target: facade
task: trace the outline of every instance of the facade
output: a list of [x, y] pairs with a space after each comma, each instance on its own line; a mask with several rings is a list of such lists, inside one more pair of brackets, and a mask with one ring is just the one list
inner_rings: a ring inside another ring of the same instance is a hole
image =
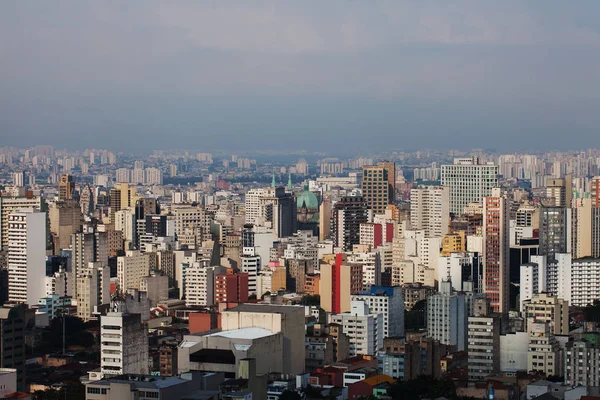
[[351, 296], [351, 301], [364, 301], [369, 308], [371, 313], [379, 313], [383, 315], [382, 328], [383, 338], [394, 337], [404, 337], [404, 303], [401, 287], [384, 287], [371, 286], [369, 292]]
[[394, 180], [395, 172], [395, 163], [390, 162], [388, 163], [380, 163], [376, 166], [366, 166], [363, 168], [362, 187], [362, 194], [367, 205], [375, 214], [383, 214], [388, 204], [394, 203], [395, 193], [395, 184]]
[[443, 344], [457, 346], [457, 350], [464, 351], [467, 349], [467, 322], [468, 316], [465, 295], [461, 293], [457, 293], [453, 292], [451, 282], [440, 282], [440, 292], [429, 297], [427, 303], [427, 335]]
[[101, 372], [106, 376], [129, 374], [147, 374], [149, 370], [149, 357], [148, 332], [142, 322], [140, 314], [131, 314], [127, 312], [124, 301], [116, 300], [111, 303], [111, 310], [100, 318], [101, 332]]
[[509, 233], [510, 211], [507, 199], [501, 196], [500, 189], [492, 189], [492, 195], [484, 198], [484, 220], [483, 233], [484, 237], [483, 260], [483, 277], [484, 291], [490, 300], [493, 312], [508, 312], [510, 308], [509, 301], [509, 292], [510, 282], [509, 273], [510, 269], [509, 254]]
[[356, 197], [348, 196], [342, 198], [334, 204], [331, 214], [330, 230], [330, 234], [334, 247], [338, 247], [345, 251], [351, 250], [354, 245], [360, 244], [360, 227], [361, 223], [369, 222], [369, 218], [370, 212], [367, 204], [362, 197]]
[[449, 191], [450, 207], [449, 211], [455, 215], [459, 215], [463, 213], [464, 208], [470, 203], [482, 203], [484, 197], [491, 195], [492, 188], [498, 187], [498, 166], [491, 164], [482, 164], [476, 156], [472, 158], [455, 158], [453, 165], [442, 165], [441, 170], [441, 186], [447, 187]]
[[565, 263], [558, 265], [563, 267], [561, 271], [570, 284], [570, 304], [579, 307], [584, 307], [593, 303], [595, 299], [600, 299], [600, 281], [596, 279], [590, 279], [590, 277], [595, 277], [600, 276], [600, 259], [596, 258], [587, 257], [580, 259], [572, 260], [571, 264]]
[[0, 249], [4, 250], [8, 249], [8, 243], [9, 215], [16, 211], [21, 210], [45, 211], [46, 206], [44, 200], [40, 197], [0, 197]]
[[555, 254], [560, 253], [571, 253], [572, 241], [572, 219], [571, 221], [572, 212], [571, 208], [561, 207], [555, 207], [543, 206], [540, 210], [539, 247], [539, 255], [546, 255], [549, 263], [555, 261]]
[[8, 297], [9, 301], [34, 305], [38, 303], [39, 299], [45, 297], [46, 293], [45, 282], [43, 278], [46, 274], [46, 213], [32, 210], [24, 210], [12, 213], [8, 218], [8, 254], [7, 258], [8, 270]]
[[565, 355], [565, 384], [574, 386], [579, 385], [596, 387], [600, 386], [600, 333], [595, 332], [591, 333], [584, 333], [581, 339], [571, 341], [566, 344]]
[[523, 314], [528, 332], [531, 324], [535, 322], [545, 322], [549, 323], [552, 332], [556, 335], [569, 335], [569, 305], [568, 301], [558, 298], [547, 293], [539, 293], [523, 303]]
[[215, 298], [214, 300], [215, 304], [222, 303], [244, 303], [248, 301], [248, 274], [244, 273], [221, 273], [215, 275], [215, 289], [214, 294]]
[[468, 365], [469, 379], [476, 381], [484, 380], [484, 378], [500, 371], [500, 320], [491, 314], [489, 304], [489, 299], [485, 298], [480, 298], [475, 300], [474, 309], [474, 315], [468, 318]]
[[362, 266], [357, 264], [351, 265], [344, 265], [343, 254], [336, 254], [333, 263], [321, 264], [320, 271], [319, 291], [321, 298], [321, 306], [326, 312], [335, 313], [350, 312], [351, 304], [351, 295], [360, 293], [362, 289]]
[[424, 230], [426, 237], [442, 237], [448, 233], [450, 213], [449, 208], [449, 193], [448, 188], [439, 186], [430, 186], [411, 190], [410, 213], [411, 229]]
[[69, 200], [73, 198], [73, 193], [75, 188], [75, 184], [71, 175], [61, 175], [58, 187], [58, 195], [59, 201]]
[[142, 253], [139, 251], [132, 250], [127, 252], [125, 256], [121, 256], [117, 258], [117, 277], [120, 288], [123, 292], [129, 289], [137, 289], [139, 290], [142, 278], [150, 274], [150, 258], [149, 254]]
[[19, 390], [25, 390], [25, 364], [26, 358], [25, 339], [25, 335], [27, 306], [22, 304], [5, 307], [0, 307], [0, 364], [0, 368], [13, 368], [17, 370], [17, 386]]
[[110, 302], [110, 270], [108, 266], [103, 266], [98, 263], [90, 263], [89, 268], [80, 270], [76, 283], [77, 287], [77, 316], [85, 321], [88, 321], [97, 307]]
[[562, 376], [563, 372], [563, 367], [560, 346], [553, 333], [548, 322], [534, 322], [529, 325], [528, 370], [529, 371], [537, 371], [546, 374], [546, 376], [555, 375]]
[[215, 296], [215, 276], [226, 272], [226, 267], [220, 266], [206, 266], [201, 262], [196, 261], [189, 266], [186, 271], [184, 288], [185, 298], [187, 306], [210, 306], [214, 304]]
[[383, 347], [383, 314], [379, 313], [372, 313], [365, 301], [352, 301], [350, 312], [332, 315], [330, 317], [330, 322], [338, 324], [343, 327], [343, 332], [348, 336], [350, 345], [349, 348], [350, 356], [363, 355], [377, 355], [379, 349]]

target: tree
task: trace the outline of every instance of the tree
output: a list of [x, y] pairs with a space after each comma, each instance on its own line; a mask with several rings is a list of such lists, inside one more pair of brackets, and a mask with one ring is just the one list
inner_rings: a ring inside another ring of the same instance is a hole
[[320, 295], [306, 295], [304, 296], [303, 296], [300, 302], [301, 305], [308, 306], [320, 306]]

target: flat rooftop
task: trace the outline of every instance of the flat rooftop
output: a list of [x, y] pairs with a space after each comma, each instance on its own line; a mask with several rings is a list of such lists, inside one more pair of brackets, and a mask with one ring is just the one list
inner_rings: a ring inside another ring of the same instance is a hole
[[282, 305], [260, 304], [253, 304], [245, 303], [229, 309], [225, 311], [237, 312], [260, 313], [287, 314], [291, 314], [297, 312], [301, 312], [304, 316], [304, 306], [292, 306]]
[[270, 330], [258, 327], [249, 327], [245, 328], [218, 332], [207, 335], [208, 336], [216, 336], [235, 339], [256, 339], [273, 335], [275, 333]]

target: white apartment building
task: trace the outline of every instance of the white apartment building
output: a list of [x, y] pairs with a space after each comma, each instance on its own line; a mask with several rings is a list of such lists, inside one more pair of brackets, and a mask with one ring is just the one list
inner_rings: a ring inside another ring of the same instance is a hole
[[572, 260], [571, 267], [571, 295], [570, 304], [579, 307], [584, 307], [593, 303], [594, 300], [600, 299], [600, 259], [596, 258], [587, 257], [585, 258]]
[[46, 272], [46, 213], [29, 209], [16, 211], [8, 216], [8, 252], [7, 256], [8, 274], [8, 300], [31, 305], [38, 304], [38, 300], [46, 296], [45, 278]]
[[7, 249], [9, 240], [8, 236], [9, 222], [9, 215], [19, 210], [27, 210], [40, 211], [43, 209], [44, 201], [41, 197], [35, 197], [31, 198], [25, 197], [0, 197], [0, 249]]
[[347, 313], [336, 314], [330, 315], [330, 322], [342, 325], [343, 331], [349, 338], [350, 348], [349, 350], [350, 356], [363, 355], [376, 355], [378, 351], [383, 345], [383, 314], [379, 313], [371, 313], [367, 304], [363, 301], [351, 301], [351, 311]]
[[248, 274], [248, 295], [257, 294], [258, 289], [257, 286], [257, 277], [261, 269], [261, 257], [255, 254], [255, 248], [243, 248], [243, 253], [241, 257], [241, 262], [240, 271]]
[[452, 291], [451, 282], [440, 282], [440, 292], [429, 297], [427, 301], [427, 323], [428, 337], [438, 340], [443, 344], [457, 346], [457, 350], [464, 351], [467, 349], [467, 322], [468, 316], [465, 295], [461, 293], [456, 293]]
[[582, 338], [566, 344], [565, 355], [565, 384], [574, 386], [579, 385], [586, 387], [592, 386], [596, 387], [600, 386], [600, 334], [597, 332], [584, 333]]
[[491, 195], [491, 189], [498, 186], [498, 166], [492, 163], [482, 164], [477, 156], [470, 158], [455, 158], [453, 165], [441, 165], [441, 186], [447, 187], [449, 191], [449, 212], [458, 215], [462, 214], [465, 207], [471, 202], [482, 203], [484, 197]]
[[448, 188], [440, 186], [429, 186], [411, 190], [410, 211], [410, 217], [411, 227], [414, 229], [425, 230], [425, 237], [442, 237], [448, 233], [450, 213], [449, 212], [449, 192]]
[[101, 263], [90, 263], [89, 267], [80, 270], [77, 279], [77, 294], [76, 298], [77, 302], [77, 316], [85, 321], [90, 319], [97, 306], [110, 303], [110, 270], [108, 266], [102, 266]]
[[207, 266], [202, 262], [193, 262], [186, 270], [184, 287], [185, 291], [186, 306], [209, 306], [214, 304], [215, 275], [225, 273], [227, 268], [222, 266]]
[[113, 301], [110, 310], [105, 316], [101, 316], [101, 371], [104, 376], [128, 374], [149, 374], [149, 358], [148, 335], [147, 330], [141, 320], [141, 314], [129, 314], [126, 309], [124, 301]]
[[528, 300], [532, 299], [537, 294], [546, 291], [546, 281], [547, 283], [546, 274], [547, 269], [546, 260], [546, 256], [531, 256], [531, 261], [532, 262], [520, 265], [520, 282], [519, 286], [520, 292], [520, 311], [523, 311], [523, 303]]
[[366, 303], [371, 313], [375, 313], [382, 314], [383, 318], [383, 323], [382, 327], [383, 334], [383, 338], [394, 337], [404, 337], [404, 301], [401, 287], [371, 287], [368, 293], [351, 296], [351, 301], [362, 301]]
[[261, 224], [263, 220], [263, 208], [261, 199], [268, 195], [268, 190], [263, 188], [256, 188], [248, 191], [245, 196], [245, 220], [246, 224]]
[[120, 290], [124, 292], [129, 289], [139, 289], [142, 278], [149, 275], [150, 271], [150, 256], [134, 249], [126, 252], [126, 256], [119, 256], [117, 259], [117, 277]]

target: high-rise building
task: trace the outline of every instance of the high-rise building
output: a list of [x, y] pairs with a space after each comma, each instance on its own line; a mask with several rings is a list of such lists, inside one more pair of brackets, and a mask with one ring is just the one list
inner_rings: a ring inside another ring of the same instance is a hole
[[111, 302], [110, 311], [105, 315], [101, 316], [100, 322], [101, 330], [100, 334], [101, 348], [101, 371], [105, 376], [129, 374], [149, 374], [149, 352], [147, 328], [142, 323], [141, 314], [130, 314], [127, 310], [124, 301], [116, 299]]
[[528, 366], [527, 371], [535, 371], [540, 372], [548, 376], [554, 375], [559, 376], [563, 376], [563, 363], [561, 357], [561, 351], [560, 346], [548, 322], [535, 322], [529, 325], [529, 329]]
[[427, 335], [443, 344], [457, 346], [457, 350], [464, 351], [467, 349], [467, 324], [468, 316], [465, 295], [461, 293], [457, 293], [452, 290], [452, 283], [448, 281], [440, 282], [440, 292], [428, 297], [427, 302]]
[[527, 331], [533, 322], [548, 322], [551, 330], [556, 335], [569, 335], [569, 305], [567, 301], [546, 293], [537, 293], [532, 298], [523, 302], [523, 314], [525, 321]]
[[13, 185], [16, 187], [23, 187], [24, 185], [24, 172], [22, 171], [18, 171], [13, 173]]
[[419, 188], [411, 190], [410, 212], [411, 224], [411, 229], [424, 230], [426, 237], [442, 237], [448, 233], [449, 221], [449, 193], [447, 187], [435, 186]]
[[477, 156], [470, 158], [455, 158], [453, 165], [442, 165], [441, 176], [441, 185], [448, 188], [449, 192], [450, 206], [449, 212], [458, 215], [462, 214], [465, 207], [470, 203], [482, 203], [484, 197], [489, 196], [493, 188], [498, 187], [498, 166], [492, 163], [482, 164]]
[[73, 194], [75, 187], [75, 183], [71, 175], [66, 174], [60, 177], [60, 181], [58, 187], [58, 197], [59, 201], [69, 200], [73, 198]]
[[45, 297], [46, 293], [45, 282], [43, 278], [46, 274], [46, 213], [29, 210], [13, 212], [8, 218], [8, 255], [7, 260], [9, 284], [9, 300], [11, 301], [33, 305], [38, 303], [39, 299]]
[[28, 309], [26, 305], [19, 304], [0, 307], [0, 368], [13, 368], [17, 370], [17, 388], [20, 390], [25, 390], [26, 383], [25, 368], [26, 355], [25, 340], [25, 331], [27, 320], [27, 315]]
[[383, 348], [383, 315], [380, 313], [376, 313], [370, 310], [366, 302], [362, 301], [351, 301], [351, 306], [350, 311], [338, 314], [331, 315], [331, 322], [341, 325], [349, 340], [349, 350], [350, 356], [365, 355], [377, 355], [378, 350]]
[[48, 210], [50, 229], [53, 239], [54, 254], [58, 254], [60, 250], [69, 248], [71, 239], [71, 235], [81, 230], [82, 222], [82, 216], [81, 209], [75, 200], [67, 200], [51, 204]]
[[89, 320], [96, 308], [104, 304], [108, 304], [110, 300], [110, 270], [107, 265], [103, 266], [99, 263], [90, 263], [88, 267], [79, 271], [76, 284], [77, 286], [76, 296], [77, 304], [77, 316], [85, 321]]
[[120, 290], [124, 292], [130, 289], [137, 289], [139, 290], [142, 278], [149, 275], [150, 271], [150, 255], [147, 253], [142, 253], [139, 251], [127, 251], [126, 256], [119, 256], [117, 259], [117, 278]]
[[330, 228], [330, 232], [334, 247], [340, 247], [343, 251], [347, 251], [351, 250], [353, 245], [360, 244], [360, 224], [369, 222], [370, 212], [365, 201], [360, 197], [346, 196], [348, 197], [342, 197], [340, 201], [336, 202], [333, 207]]
[[257, 283], [257, 278], [261, 270], [261, 258], [256, 252], [256, 247], [243, 247], [243, 253], [241, 257], [241, 262], [240, 271], [248, 275], [248, 293], [249, 295], [253, 294], [256, 295], [258, 290]]
[[21, 210], [46, 211], [46, 204], [42, 197], [0, 197], [0, 218], [1, 222], [0, 231], [0, 249], [7, 249], [8, 245], [8, 230], [9, 222], [8, 224], [9, 215], [16, 211]]
[[596, 387], [600, 386], [600, 368], [597, 367], [600, 365], [600, 332], [583, 333], [581, 338], [567, 343], [565, 351], [565, 384], [571, 386]]
[[555, 254], [560, 253], [571, 253], [572, 239], [572, 209], [564, 207], [542, 206], [540, 210], [539, 247], [539, 254], [547, 256], [548, 262], [550, 263], [555, 261]]
[[383, 338], [394, 337], [404, 337], [404, 302], [402, 294], [402, 286], [391, 287], [371, 286], [369, 292], [351, 296], [351, 301], [364, 301], [368, 306], [371, 313], [380, 313], [383, 317], [382, 324]]
[[468, 318], [468, 367], [469, 379], [479, 381], [492, 374], [499, 372], [500, 368], [500, 321], [498, 317], [492, 315], [489, 305], [489, 299], [485, 298], [477, 298], [474, 302], [474, 315]]
[[206, 266], [201, 262], [195, 261], [186, 269], [184, 287], [186, 306], [210, 306], [214, 304], [215, 294], [215, 276], [226, 272], [226, 267], [220, 266]]
[[375, 214], [383, 214], [388, 204], [392, 204], [395, 199], [395, 162], [381, 162], [376, 166], [367, 166], [363, 167], [362, 189], [362, 194], [367, 205]]
[[591, 179], [590, 185], [591, 187], [590, 195], [592, 202], [592, 206], [600, 208], [600, 176], [596, 176]]
[[263, 215], [266, 222], [270, 222], [274, 232], [279, 238], [292, 236], [297, 230], [297, 204], [294, 195], [286, 192], [285, 187], [279, 187], [269, 191], [268, 193], [260, 199]]
[[248, 301], [248, 274], [244, 273], [221, 273], [215, 275], [215, 289], [214, 293], [215, 297], [214, 301], [216, 304], [221, 303], [244, 303]]
[[545, 193], [547, 205], [550, 205], [558, 207], [570, 207], [572, 199], [572, 175], [568, 174], [563, 178], [549, 178], [546, 180]]
[[362, 289], [362, 266], [357, 264], [348, 265], [344, 265], [343, 254], [336, 254], [333, 263], [322, 264], [320, 268], [321, 275], [319, 292], [321, 297], [321, 307], [327, 312], [336, 313], [349, 312], [351, 305], [351, 295], [355, 294], [359, 294]]
[[509, 257], [510, 213], [508, 201], [501, 196], [500, 189], [494, 189], [492, 195], [484, 198], [484, 215], [483, 238], [484, 242], [483, 251], [483, 277], [484, 291], [490, 300], [492, 309], [495, 312], [505, 313], [509, 311], [509, 293], [510, 281], [509, 276], [510, 266]]

